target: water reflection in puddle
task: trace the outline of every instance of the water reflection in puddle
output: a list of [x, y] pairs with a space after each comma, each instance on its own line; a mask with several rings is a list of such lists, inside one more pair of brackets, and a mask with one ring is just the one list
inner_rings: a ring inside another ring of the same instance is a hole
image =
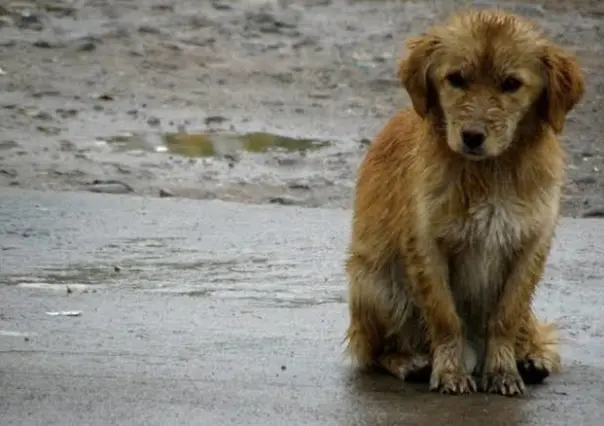
[[126, 288], [168, 295], [211, 298], [219, 300], [244, 300], [257, 305], [293, 308], [326, 304], [341, 304], [346, 302], [341, 279], [324, 279], [311, 285], [305, 272], [301, 271], [301, 265], [308, 263], [306, 258], [296, 261], [275, 260], [276, 256], [265, 256], [249, 255], [233, 257], [201, 258], [198, 252], [182, 253], [175, 257], [169, 256], [173, 252], [167, 251], [167, 260], [163, 260], [149, 252], [142, 252], [139, 259], [123, 259], [119, 265], [100, 263], [74, 263], [68, 266], [43, 268], [33, 274], [21, 275], [0, 275], [0, 283], [28, 289], [64, 293], [82, 293], [110, 290], [114, 288]]
[[178, 155], [193, 157], [199, 157], [222, 156], [234, 153], [238, 151], [245, 151], [255, 153], [262, 153], [273, 150], [289, 152], [315, 150], [329, 146], [331, 142], [312, 139], [297, 139], [269, 133], [259, 132], [241, 134], [223, 132], [195, 133], [176, 132], [160, 134], [129, 133], [102, 139], [114, 149], [120, 151], [134, 151], [165, 152]]

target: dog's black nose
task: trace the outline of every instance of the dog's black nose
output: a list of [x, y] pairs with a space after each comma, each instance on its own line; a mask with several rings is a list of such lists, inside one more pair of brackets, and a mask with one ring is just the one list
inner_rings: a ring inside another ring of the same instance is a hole
[[469, 150], [475, 150], [481, 147], [485, 140], [486, 136], [485, 131], [481, 129], [472, 127], [473, 128], [467, 128], [462, 131], [462, 140], [465, 147]]

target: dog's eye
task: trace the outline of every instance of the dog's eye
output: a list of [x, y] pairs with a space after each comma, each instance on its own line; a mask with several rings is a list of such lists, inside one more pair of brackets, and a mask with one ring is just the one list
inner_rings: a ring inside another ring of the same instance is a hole
[[503, 80], [503, 81], [500, 86], [500, 89], [504, 92], [511, 93], [515, 92], [520, 89], [521, 85], [522, 87], [522, 82], [518, 79], [514, 77], [508, 77]]
[[452, 72], [447, 75], [446, 78], [451, 86], [458, 88], [464, 88], [466, 85], [466, 81], [460, 72]]

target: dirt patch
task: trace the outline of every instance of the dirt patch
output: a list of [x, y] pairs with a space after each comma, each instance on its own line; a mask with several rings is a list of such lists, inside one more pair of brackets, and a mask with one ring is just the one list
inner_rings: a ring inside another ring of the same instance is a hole
[[[294, 1], [163, 0], [115, 1], [86, 0], [77, 1], [5, 1], [0, 8], [0, 121], [0, 185], [105, 192], [133, 192], [138, 194], [221, 199], [255, 203], [271, 202], [332, 207], [349, 207], [357, 167], [368, 141], [397, 109], [409, 104], [395, 77], [395, 66], [404, 38], [438, 19], [461, 2], [304, 0]], [[507, 6], [540, 22], [558, 42], [564, 43], [580, 55], [588, 75], [588, 91], [581, 105], [570, 115], [564, 138], [570, 161], [568, 184], [564, 196], [563, 215], [604, 214], [603, 96], [604, 92], [604, 7], [597, 1], [550, 2], [525, 1]], [[295, 138], [329, 141], [329, 145], [317, 150], [238, 150], [236, 155], [189, 156], [172, 150], [117, 149], [106, 140], [117, 135], [130, 134], [158, 135], [207, 132], [267, 133]]]

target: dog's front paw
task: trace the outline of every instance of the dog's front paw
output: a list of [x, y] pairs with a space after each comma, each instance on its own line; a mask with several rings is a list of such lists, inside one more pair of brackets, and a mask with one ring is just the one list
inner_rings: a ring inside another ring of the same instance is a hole
[[508, 396], [513, 396], [522, 395], [525, 390], [525, 385], [522, 378], [518, 372], [504, 371], [488, 373], [484, 376], [482, 385], [485, 392]]
[[476, 391], [477, 389], [476, 383], [470, 374], [463, 371], [441, 371], [433, 370], [430, 380], [430, 391], [437, 391], [444, 394], [468, 394]]

